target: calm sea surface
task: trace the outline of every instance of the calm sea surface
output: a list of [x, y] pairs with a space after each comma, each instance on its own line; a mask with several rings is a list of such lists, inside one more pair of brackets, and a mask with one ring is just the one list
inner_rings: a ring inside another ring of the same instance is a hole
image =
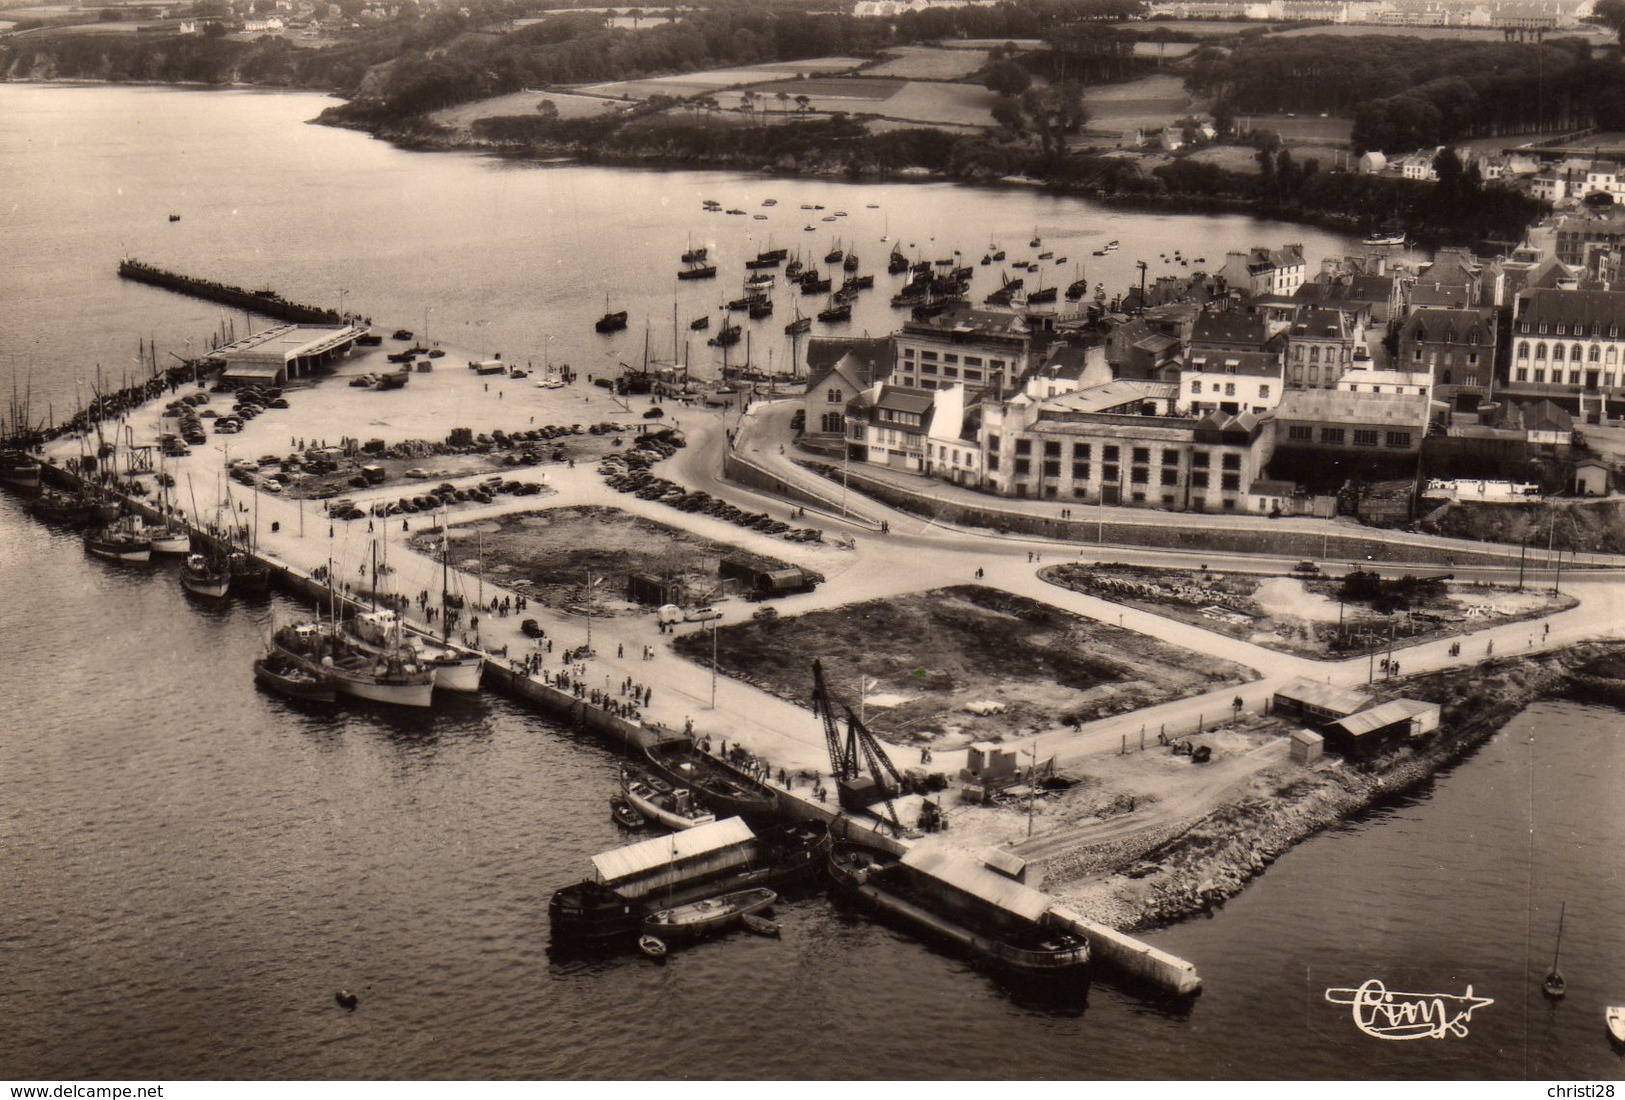
[[[169, 567], [110, 568], [0, 496], [0, 860], [7, 889], [0, 915], [0, 1075], [24, 1077], [1068, 1077], [1619, 1077], [1622, 1066], [1603, 1034], [1602, 1006], [1625, 1000], [1620, 796], [1625, 760], [1618, 713], [1553, 702], [1534, 708], [1425, 791], [1296, 848], [1222, 912], [1147, 937], [1197, 963], [1208, 989], [1191, 1003], [1161, 1004], [1098, 979], [1085, 998], [1052, 998], [1014, 987], [813, 895], [781, 906], [783, 941], [733, 937], [685, 951], [661, 967], [633, 955], [580, 959], [551, 950], [545, 908], [551, 889], [584, 875], [588, 855], [621, 842], [604, 809], [617, 770], [614, 755], [494, 696], [412, 717], [352, 707], [313, 717], [254, 690], [249, 669], [280, 602], [207, 608], [185, 600]], [[760, 246], [828, 248], [837, 233], [879, 262], [884, 233], [933, 257], [1000, 244], [1017, 256], [1033, 232], [1116, 289], [1164, 251], [1219, 257], [1229, 248], [1302, 239], [1312, 257], [1339, 247], [1335, 239], [1248, 219], [1141, 218], [1023, 192], [967, 192], [936, 185], [865, 187], [723, 175], [521, 166], [473, 156], [405, 154], [356, 134], [302, 125], [325, 101], [310, 95], [0, 85], [0, 380], [31, 385], [36, 406], [72, 407], [76, 388], [133, 367], [139, 337], [181, 354], [245, 318], [115, 278], [121, 253], [235, 283], [356, 310], [436, 336], [517, 359], [570, 361], [583, 371], [642, 354], [644, 319], [669, 354], [673, 295], [683, 322], [715, 305], [717, 287], [675, 285], [676, 257], [689, 239], [711, 243], [731, 273]], [[1323, 991], [1375, 978], [1398, 990], [1490, 996], [1463, 1038], [1394, 1043], [1364, 1037]], [[1554, 1008], [1539, 996], [1562, 900], [1569, 906], [1562, 958], [1570, 995]], [[590, 332], [606, 295], [635, 325], [613, 343]], [[699, 212], [705, 197], [754, 212], [777, 197], [769, 222]], [[894, 315], [869, 300], [850, 330], [889, 331]], [[849, 214], [806, 234], [803, 201]], [[360, 992], [362, 1008], [345, 1014], [331, 1000], [341, 986]], [[1113, 237], [1124, 247], [1107, 261], [1087, 253]]]

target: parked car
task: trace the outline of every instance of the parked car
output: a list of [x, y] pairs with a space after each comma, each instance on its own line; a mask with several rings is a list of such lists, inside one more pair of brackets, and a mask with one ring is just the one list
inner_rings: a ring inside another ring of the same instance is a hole
[[704, 605], [684, 611], [684, 620], [690, 622], [701, 622], [722, 618], [721, 612], [708, 605]]

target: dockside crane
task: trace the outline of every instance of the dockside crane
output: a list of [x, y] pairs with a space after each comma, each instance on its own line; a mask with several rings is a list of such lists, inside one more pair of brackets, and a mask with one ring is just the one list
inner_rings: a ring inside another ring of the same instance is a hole
[[[848, 706], [841, 704], [847, 719], [846, 735], [842, 738], [834, 712], [835, 702], [827, 687], [820, 661], [815, 659], [813, 666], [814, 678], [814, 709], [823, 722], [839, 804], [847, 811], [872, 811], [876, 803], [884, 803], [887, 817], [898, 835], [904, 831], [892, 799], [906, 788], [904, 780], [882, 746]], [[865, 764], [869, 775], [863, 775]]]

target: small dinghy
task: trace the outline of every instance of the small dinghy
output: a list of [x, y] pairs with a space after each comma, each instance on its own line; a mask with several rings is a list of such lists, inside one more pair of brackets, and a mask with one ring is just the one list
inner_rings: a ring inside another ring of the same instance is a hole
[[1611, 1039], [1617, 1044], [1625, 1047], [1625, 1006], [1607, 1006], [1605, 1013], [1606, 1022]]
[[649, 958], [658, 960], [664, 959], [667, 954], [668, 948], [664, 941], [655, 936], [646, 934], [639, 937], [638, 944], [639, 950]]

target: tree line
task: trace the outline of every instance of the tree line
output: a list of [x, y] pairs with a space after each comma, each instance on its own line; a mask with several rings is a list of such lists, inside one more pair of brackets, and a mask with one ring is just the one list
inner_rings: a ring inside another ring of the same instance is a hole
[[1356, 150], [1406, 151], [1472, 137], [1599, 125], [1611, 129], [1625, 124], [1625, 71], [1616, 60], [1594, 57], [1591, 43], [1574, 37], [1524, 43], [1425, 39], [1378, 35], [1353, 37], [1311, 36], [1243, 39], [1231, 52], [1209, 47], [1196, 54], [1186, 81], [1193, 92], [1216, 98], [1223, 114], [1298, 112], [1353, 116], [1352, 143]]

